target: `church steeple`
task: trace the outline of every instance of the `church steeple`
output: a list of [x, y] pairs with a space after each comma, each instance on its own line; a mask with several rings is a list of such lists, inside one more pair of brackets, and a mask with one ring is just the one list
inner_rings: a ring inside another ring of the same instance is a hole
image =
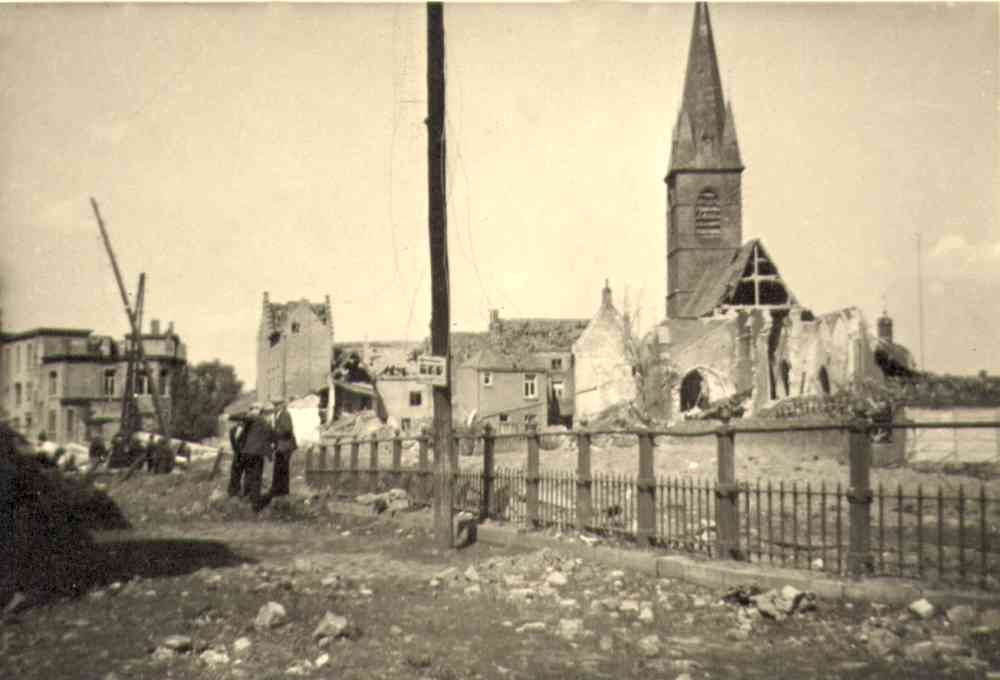
[[707, 3], [696, 3], [681, 107], [674, 130], [670, 169], [670, 174], [679, 170], [697, 170], [742, 169], [731, 109], [727, 106], [724, 98]]
[[682, 100], [673, 131], [671, 159], [667, 177], [667, 318], [682, 318], [701, 277], [726, 265], [742, 245], [741, 155], [739, 151], [732, 108], [725, 101], [715, 49], [714, 38], [707, 4], [696, 3]]

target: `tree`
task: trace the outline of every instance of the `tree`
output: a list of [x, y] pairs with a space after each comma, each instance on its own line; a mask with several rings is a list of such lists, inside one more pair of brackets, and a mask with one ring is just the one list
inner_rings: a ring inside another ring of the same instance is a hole
[[225, 407], [236, 399], [241, 394], [243, 383], [238, 379], [234, 368], [217, 360], [202, 362], [193, 367], [187, 366], [174, 376], [173, 391], [173, 432], [176, 437], [190, 441], [198, 440], [216, 435], [218, 431], [218, 420]]

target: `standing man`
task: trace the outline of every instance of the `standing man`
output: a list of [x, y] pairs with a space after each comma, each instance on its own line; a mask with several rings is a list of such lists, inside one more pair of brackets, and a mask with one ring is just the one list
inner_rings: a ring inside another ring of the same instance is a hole
[[285, 402], [280, 401], [276, 403], [275, 425], [276, 445], [276, 452], [270, 492], [270, 497], [285, 496], [289, 495], [289, 475], [290, 459], [297, 447], [294, 431], [293, 423]]
[[245, 494], [255, 511], [262, 509], [267, 503], [267, 499], [262, 498], [261, 494], [264, 460], [272, 456], [275, 439], [274, 431], [267, 419], [263, 416], [264, 406], [260, 404], [255, 404], [250, 410], [249, 417], [245, 425], [241, 453], [245, 478], [244, 483]]
[[245, 470], [245, 461], [242, 455], [242, 450], [247, 429], [246, 414], [242, 414], [235, 418], [236, 423], [229, 431], [229, 440], [233, 451], [228, 490], [228, 496], [237, 497], [243, 493], [243, 482]]

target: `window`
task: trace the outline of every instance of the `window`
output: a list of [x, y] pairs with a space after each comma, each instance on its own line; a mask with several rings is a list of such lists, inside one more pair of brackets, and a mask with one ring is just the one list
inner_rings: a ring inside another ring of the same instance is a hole
[[721, 233], [721, 209], [718, 196], [712, 189], [706, 189], [698, 195], [695, 208], [695, 226], [697, 235], [701, 237], [719, 237]]
[[411, 422], [410, 418], [402, 418], [400, 422], [401, 428], [404, 431], [409, 431], [411, 426]]
[[33, 423], [32, 414], [28, 413], [25, 417], [25, 425], [26, 431], [30, 432]]
[[561, 371], [563, 368], [563, 362], [562, 358], [553, 358], [551, 361], [551, 370], [556, 371]]
[[562, 399], [564, 395], [564, 381], [560, 380], [554, 380], [552, 384], [552, 388], [553, 394], [557, 399]]
[[113, 396], [115, 393], [115, 384], [116, 374], [115, 370], [106, 370], [104, 374], [103, 392], [105, 396]]
[[524, 419], [525, 425], [532, 425], [537, 423], [537, 414], [525, 414]]
[[141, 371], [135, 375], [135, 382], [134, 395], [140, 395], [149, 394], [148, 376], [145, 372]]
[[537, 398], [537, 378], [535, 374], [525, 374], [524, 379], [524, 397], [527, 399], [532, 399]]
[[22, 348], [19, 344], [16, 347], [16, 370], [20, 372], [21, 366], [21, 352]]
[[22, 387], [21, 383], [15, 383], [15, 406], [20, 406], [22, 401]]
[[482, 384], [487, 387], [492, 386], [493, 384], [493, 376], [492, 372], [487, 371], [482, 374]]
[[48, 433], [56, 433], [56, 411], [49, 411], [48, 418]]
[[293, 322], [291, 325], [291, 331], [294, 335], [295, 334], [299, 333], [301, 329], [300, 323], [298, 322]]
[[49, 387], [48, 391], [49, 395], [54, 395], [58, 394], [58, 373], [55, 371], [50, 371], [49, 376]]
[[421, 406], [422, 402], [422, 393], [419, 391], [411, 391], [409, 394], [409, 403], [411, 407], [416, 407]]
[[26, 385], [26, 403], [31, 404], [34, 400], [34, 388], [33, 383], [29, 381]]
[[499, 422], [502, 423], [507, 423], [509, 422], [509, 418], [508, 414], [504, 413], [500, 413], [502, 414], [499, 414]]
[[159, 377], [160, 382], [158, 386], [160, 395], [164, 396], [168, 396], [169, 376], [169, 371], [166, 369], [161, 369]]
[[75, 420], [75, 412], [72, 410], [67, 410], [66, 415], [66, 431], [67, 439], [71, 440], [75, 438], [75, 429], [76, 425]]

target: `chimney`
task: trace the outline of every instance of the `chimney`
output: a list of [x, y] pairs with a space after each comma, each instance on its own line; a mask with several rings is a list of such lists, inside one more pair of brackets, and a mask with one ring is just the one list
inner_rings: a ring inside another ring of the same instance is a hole
[[157, 336], [160, 335], [160, 323], [159, 319], [151, 319], [151, 335]]
[[612, 292], [609, 285], [609, 281], [610, 280], [606, 279], [605, 286], [602, 291], [602, 302], [601, 300], [602, 307], [609, 307], [613, 305], [612, 296]]
[[168, 324], [166, 333], [169, 335], [173, 335], [175, 334], [174, 327], [174, 322], [170, 321]]

